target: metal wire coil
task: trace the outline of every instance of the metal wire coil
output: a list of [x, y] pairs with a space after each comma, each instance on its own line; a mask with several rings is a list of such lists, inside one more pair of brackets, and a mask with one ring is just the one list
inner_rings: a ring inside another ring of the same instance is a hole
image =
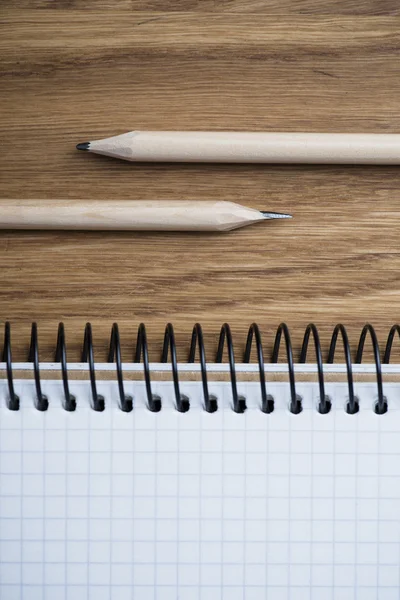
[[[310, 336], [313, 340], [317, 366], [319, 393], [318, 413], [327, 414], [332, 410], [331, 400], [325, 392], [324, 365], [320, 340], [317, 327], [311, 323], [305, 330], [298, 363], [302, 364], [306, 362]], [[243, 361], [249, 364], [253, 343], [256, 347], [261, 397], [261, 412], [268, 414], [274, 412], [274, 400], [267, 390], [261, 332], [257, 324], [252, 322], [248, 332]], [[296, 391], [293, 351], [289, 329], [285, 323], [281, 323], [276, 332], [270, 363], [277, 363], [282, 338], [285, 344], [289, 378], [290, 398], [289, 411], [298, 415], [302, 410], [302, 400]], [[376, 333], [372, 325], [366, 324], [361, 332], [356, 353], [355, 364], [362, 364], [365, 343], [368, 333], [371, 340], [375, 366], [377, 390], [376, 414], [382, 415], [388, 411], [388, 402], [383, 393], [382, 367], [381, 354]], [[208, 390], [207, 364], [202, 327], [197, 322], [193, 328], [188, 359], [188, 363], [195, 363], [196, 348], [198, 348], [203, 394], [203, 409], [212, 414], [218, 410], [218, 398]], [[241, 414], [246, 410], [246, 398], [237, 392], [236, 365], [233, 338], [229, 324], [225, 323], [221, 328], [215, 362], [222, 363], [225, 345], [227, 349], [234, 412]], [[337, 324], [332, 333], [326, 365], [334, 362], [338, 337], [342, 338], [348, 384], [348, 401], [346, 410], [350, 415], [359, 412], [359, 401], [354, 392], [353, 374], [350, 344], [346, 330], [342, 324]], [[183, 413], [190, 411], [190, 399], [180, 391], [177, 351], [173, 325], [168, 323], [165, 330], [160, 362], [167, 363], [170, 355], [176, 409]], [[149, 354], [145, 324], [141, 323], [138, 327], [134, 363], [143, 362], [143, 367], [148, 409], [153, 412], [162, 411], [162, 398], [152, 393]], [[108, 358], [109, 363], [115, 362], [119, 394], [119, 409], [124, 412], [131, 412], [134, 407], [132, 397], [125, 394], [124, 388], [119, 327], [114, 322], [111, 331]], [[97, 392], [92, 327], [89, 322], [85, 326], [81, 360], [89, 365], [91, 392], [91, 408], [97, 412], [105, 411], [105, 398]], [[59, 323], [54, 362], [60, 363], [64, 393], [63, 407], [67, 412], [76, 410], [76, 399], [69, 390], [66, 341], [64, 324]], [[36, 394], [34, 405], [38, 411], [47, 411], [50, 401], [42, 392], [39, 361], [38, 331], [37, 323], [32, 323], [28, 362], [33, 363]], [[6, 365], [8, 386], [7, 409], [18, 412], [20, 400], [14, 388], [10, 322], [5, 322], [2, 360]], [[383, 364], [389, 364], [395, 335], [400, 336], [400, 326], [396, 324], [390, 328], [383, 357]]]

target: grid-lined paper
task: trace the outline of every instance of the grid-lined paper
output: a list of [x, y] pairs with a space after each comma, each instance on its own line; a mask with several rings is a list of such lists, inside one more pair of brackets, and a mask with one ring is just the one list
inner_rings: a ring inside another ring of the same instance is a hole
[[154, 415], [145, 408], [144, 385], [127, 381], [126, 392], [134, 395], [135, 408], [129, 415], [118, 410], [116, 383], [98, 382], [98, 389], [106, 397], [106, 411], [97, 414], [89, 408], [90, 388], [87, 382], [71, 382], [71, 391], [79, 399], [76, 413], [68, 413], [61, 409], [62, 389], [60, 382], [43, 381], [43, 390], [51, 400], [49, 410], [43, 414], [33, 409], [34, 387], [31, 381], [17, 381], [16, 388], [21, 397], [21, 411], [12, 413], [5, 408], [6, 382], [0, 381], [0, 445], [0, 597], [5, 600], [206, 600], [328, 600], [399, 600], [400, 581], [400, 385], [388, 384], [385, 389], [390, 411], [381, 417], [373, 413], [376, 389], [372, 383], [355, 386], [362, 405], [358, 415], [345, 414], [346, 384], [326, 384], [334, 408], [328, 416], [316, 412], [318, 388], [312, 384], [298, 384], [304, 408], [300, 416], [288, 413], [288, 384], [274, 383], [268, 390], [275, 397], [275, 411], [267, 416], [259, 411], [259, 387], [256, 383], [242, 384], [239, 391], [246, 395], [249, 408], [243, 416], [232, 412], [230, 385], [210, 382], [210, 391], [218, 395], [220, 411], [209, 415], [201, 409], [201, 384], [193, 382], [182, 383], [182, 391], [190, 396], [191, 408], [185, 415], [174, 410], [171, 383], [158, 382], [152, 390], [163, 397], [163, 412]]

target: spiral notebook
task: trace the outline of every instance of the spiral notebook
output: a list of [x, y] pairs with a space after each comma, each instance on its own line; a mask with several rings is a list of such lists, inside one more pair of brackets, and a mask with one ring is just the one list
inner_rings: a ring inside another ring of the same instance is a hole
[[122, 600], [223, 600], [398, 599], [400, 587], [400, 365], [381, 364], [379, 351], [372, 364], [321, 363], [317, 340], [317, 364], [294, 364], [289, 341], [287, 363], [265, 364], [260, 353], [256, 364], [235, 362], [231, 334], [226, 329], [229, 363], [206, 363], [200, 336], [200, 363], [176, 363], [176, 347], [170, 330], [164, 353], [171, 350], [171, 362], [147, 363], [147, 344], [138, 344], [145, 363], [120, 363], [119, 337], [115, 335], [110, 354], [117, 364], [95, 364], [90, 329], [85, 338], [84, 363], [67, 365], [63, 329], [59, 338], [57, 363], [38, 363], [37, 330], [33, 330], [29, 363], [12, 363], [9, 329], [4, 349], [0, 387], [0, 598], [7, 600], [71, 599]]

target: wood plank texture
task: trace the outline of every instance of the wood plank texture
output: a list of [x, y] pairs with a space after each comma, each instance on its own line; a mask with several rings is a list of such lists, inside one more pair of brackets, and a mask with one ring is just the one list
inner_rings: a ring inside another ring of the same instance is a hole
[[367, 15], [371, 16], [384, 15], [400, 15], [400, 8], [397, 0], [325, 0], [321, 3], [321, 0], [84, 0], [34, 0], [2, 0], [2, 7], [6, 8], [60, 10], [102, 10], [106, 9], [134, 11], [153, 11], [197, 13], [246, 13], [267, 14], [330, 15]]
[[355, 346], [361, 325], [370, 320], [383, 340], [391, 324], [400, 318], [400, 168], [394, 167], [176, 165], [136, 165], [76, 152], [75, 143], [138, 129], [400, 132], [400, 22], [398, 1], [285, 0], [265, 2], [254, 0], [211, 1], [147, 0], [86, 1], [3, 0], [0, 72], [1, 195], [7, 198], [27, 198], [182, 199], [226, 199], [262, 209], [293, 213], [293, 221], [261, 224], [224, 235], [9, 232], [0, 233], [1, 317], [13, 322], [14, 359], [25, 358], [31, 320], [39, 321], [41, 360], [51, 360], [58, 320], [66, 323], [70, 360], [78, 358], [85, 320], [93, 322], [98, 359], [104, 359], [111, 322], [118, 321], [121, 327], [124, 359], [130, 360], [138, 323], [143, 319], [148, 325], [152, 359], [158, 360], [164, 326], [170, 319], [176, 327], [180, 358], [185, 360], [192, 326], [197, 319], [204, 325], [208, 358], [214, 355], [220, 323], [230, 321], [235, 336], [237, 356], [240, 360], [248, 325], [256, 320], [263, 330], [266, 354], [270, 351], [275, 327], [283, 320], [291, 326], [297, 353], [304, 327], [312, 320], [320, 327], [325, 347], [334, 323], [344, 321]]

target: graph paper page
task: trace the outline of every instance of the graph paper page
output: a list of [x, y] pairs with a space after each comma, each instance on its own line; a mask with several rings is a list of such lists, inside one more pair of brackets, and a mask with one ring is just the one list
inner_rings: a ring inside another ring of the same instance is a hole
[[116, 383], [98, 382], [99, 391], [106, 398], [106, 410], [99, 414], [90, 409], [90, 385], [86, 382], [71, 382], [71, 390], [78, 398], [77, 412], [68, 413], [61, 408], [62, 390], [61, 382], [43, 381], [43, 390], [51, 400], [47, 413], [33, 409], [34, 385], [29, 381], [16, 381], [16, 390], [21, 396], [21, 410], [13, 413], [5, 407], [6, 382], [0, 381], [0, 441], [0, 597], [5, 600], [261, 600], [399, 600], [400, 503], [400, 385], [388, 384], [385, 389], [390, 411], [381, 417], [372, 412], [377, 388], [372, 384], [358, 384], [355, 391], [360, 399], [360, 412], [354, 416], [345, 413], [347, 385], [326, 384], [334, 409], [325, 416], [316, 412], [318, 386], [298, 383], [304, 409], [298, 416], [288, 413], [288, 385], [280, 382], [268, 387], [275, 400], [275, 411], [267, 416], [259, 410], [260, 392], [257, 383], [241, 384], [240, 391], [247, 396], [248, 409], [245, 414], [235, 414], [231, 408], [231, 389], [226, 383], [209, 384], [218, 397], [219, 411], [209, 415], [201, 409], [201, 384], [193, 382], [182, 383], [182, 391], [190, 395], [191, 409], [184, 415], [174, 410], [172, 384], [163, 381], [153, 386], [163, 399], [163, 410], [156, 415], [146, 410], [144, 385], [134, 382], [126, 383], [126, 392], [134, 395], [135, 408], [130, 414], [119, 411]]

